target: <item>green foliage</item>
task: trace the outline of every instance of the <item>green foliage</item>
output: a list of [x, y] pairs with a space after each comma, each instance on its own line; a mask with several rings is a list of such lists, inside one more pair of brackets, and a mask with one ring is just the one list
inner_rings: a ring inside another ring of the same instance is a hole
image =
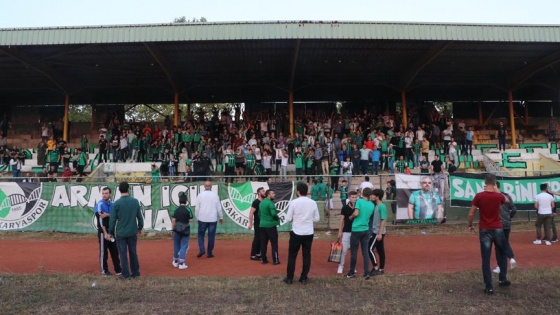
[[193, 17], [192, 20], [188, 20], [185, 15], [180, 17], [176, 18], [173, 21], [173, 23], [206, 23], [207, 21], [208, 20], [204, 17], [202, 17], [199, 19]]
[[71, 105], [69, 108], [69, 121], [74, 122], [90, 122], [91, 120], [92, 111], [92, 107], [89, 105]]

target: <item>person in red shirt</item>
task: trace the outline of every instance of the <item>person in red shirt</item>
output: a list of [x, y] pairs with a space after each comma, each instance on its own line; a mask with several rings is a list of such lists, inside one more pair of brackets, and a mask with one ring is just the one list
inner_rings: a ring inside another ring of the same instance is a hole
[[66, 182], [70, 182], [73, 175], [73, 173], [68, 166], [66, 166], [62, 174], [63, 180], [61, 181]]
[[487, 174], [485, 180], [485, 186], [484, 191], [477, 193], [473, 200], [471, 208], [469, 212], [468, 223], [470, 232], [474, 233], [473, 220], [477, 209], [479, 209], [479, 235], [481, 250], [482, 266], [482, 270], [485, 287], [485, 293], [489, 295], [493, 294], [492, 274], [490, 264], [492, 245], [496, 245], [496, 257], [500, 268], [499, 279], [499, 287], [507, 287], [512, 284], [507, 278], [507, 257], [506, 253], [507, 243], [500, 217], [500, 209], [501, 205], [509, 202], [500, 192], [496, 184], [496, 176], [492, 174]]

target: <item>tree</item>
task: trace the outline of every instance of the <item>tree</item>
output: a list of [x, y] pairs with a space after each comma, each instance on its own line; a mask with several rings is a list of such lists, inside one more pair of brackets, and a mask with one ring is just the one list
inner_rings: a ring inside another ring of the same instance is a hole
[[74, 122], [89, 122], [91, 121], [92, 111], [92, 106], [88, 105], [71, 105], [69, 108], [69, 121]]
[[204, 17], [202, 17], [199, 19], [193, 17], [193, 19], [191, 20], [187, 20], [186, 16], [180, 16], [182, 17], [175, 18], [173, 21], [173, 23], [177, 24], [178, 23], [206, 23], [207, 21], [208, 20]]

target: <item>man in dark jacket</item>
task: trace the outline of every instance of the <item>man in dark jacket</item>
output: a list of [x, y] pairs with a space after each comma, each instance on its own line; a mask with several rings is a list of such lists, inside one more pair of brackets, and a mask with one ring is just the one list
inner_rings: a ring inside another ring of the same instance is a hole
[[[137, 253], [137, 237], [142, 234], [144, 222], [140, 208], [139, 201], [129, 195], [129, 186], [128, 182], [121, 182], [119, 185], [119, 190], [121, 194], [121, 198], [114, 203], [109, 226], [109, 237], [116, 236], [116, 240], [122, 264], [122, 275], [123, 279], [130, 279], [130, 277], [140, 277], [139, 264]], [[130, 270], [129, 267], [129, 258], [126, 253], [130, 253]]]

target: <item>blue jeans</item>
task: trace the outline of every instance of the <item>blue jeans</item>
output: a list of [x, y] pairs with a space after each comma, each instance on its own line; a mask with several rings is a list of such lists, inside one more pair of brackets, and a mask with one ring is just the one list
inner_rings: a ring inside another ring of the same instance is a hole
[[[121, 262], [122, 272], [122, 276], [125, 278], [130, 278], [131, 274], [134, 277], [140, 277], [139, 266], [139, 262], [137, 254], [137, 235], [128, 237], [117, 237], [116, 241], [119, 252]], [[129, 267], [129, 257], [130, 255], [130, 270]]]
[[492, 281], [492, 273], [490, 265], [491, 253], [493, 243], [495, 246], [495, 252], [497, 261], [500, 268], [499, 281], [503, 281], [507, 280], [507, 257], [506, 253], [507, 243], [503, 229], [487, 230], [481, 229], [479, 232], [482, 262], [482, 269], [483, 277], [486, 288], [493, 288]]
[[420, 153], [418, 152], [416, 153], [415, 151], [414, 156], [414, 167], [419, 167], [420, 163], [419, 165], [420, 157]]
[[214, 247], [215, 237], [217, 222], [206, 222], [198, 221], [198, 236], [199, 254], [203, 254], [206, 253], [205, 247], [204, 245], [204, 241], [206, 230], [208, 230], [208, 254], [209, 256], [213, 255], [213, 251]]
[[373, 161], [372, 164], [372, 174], [374, 175], [378, 175], [379, 163], [379, 161]]
[[186, 254], [189, 248], [189, 243], [190, 235], [185, 235], [175, 232], [173, 234], [173, 242], [174, 246], [173, 255], [173, 260], [180, 263], [184, 263]]

